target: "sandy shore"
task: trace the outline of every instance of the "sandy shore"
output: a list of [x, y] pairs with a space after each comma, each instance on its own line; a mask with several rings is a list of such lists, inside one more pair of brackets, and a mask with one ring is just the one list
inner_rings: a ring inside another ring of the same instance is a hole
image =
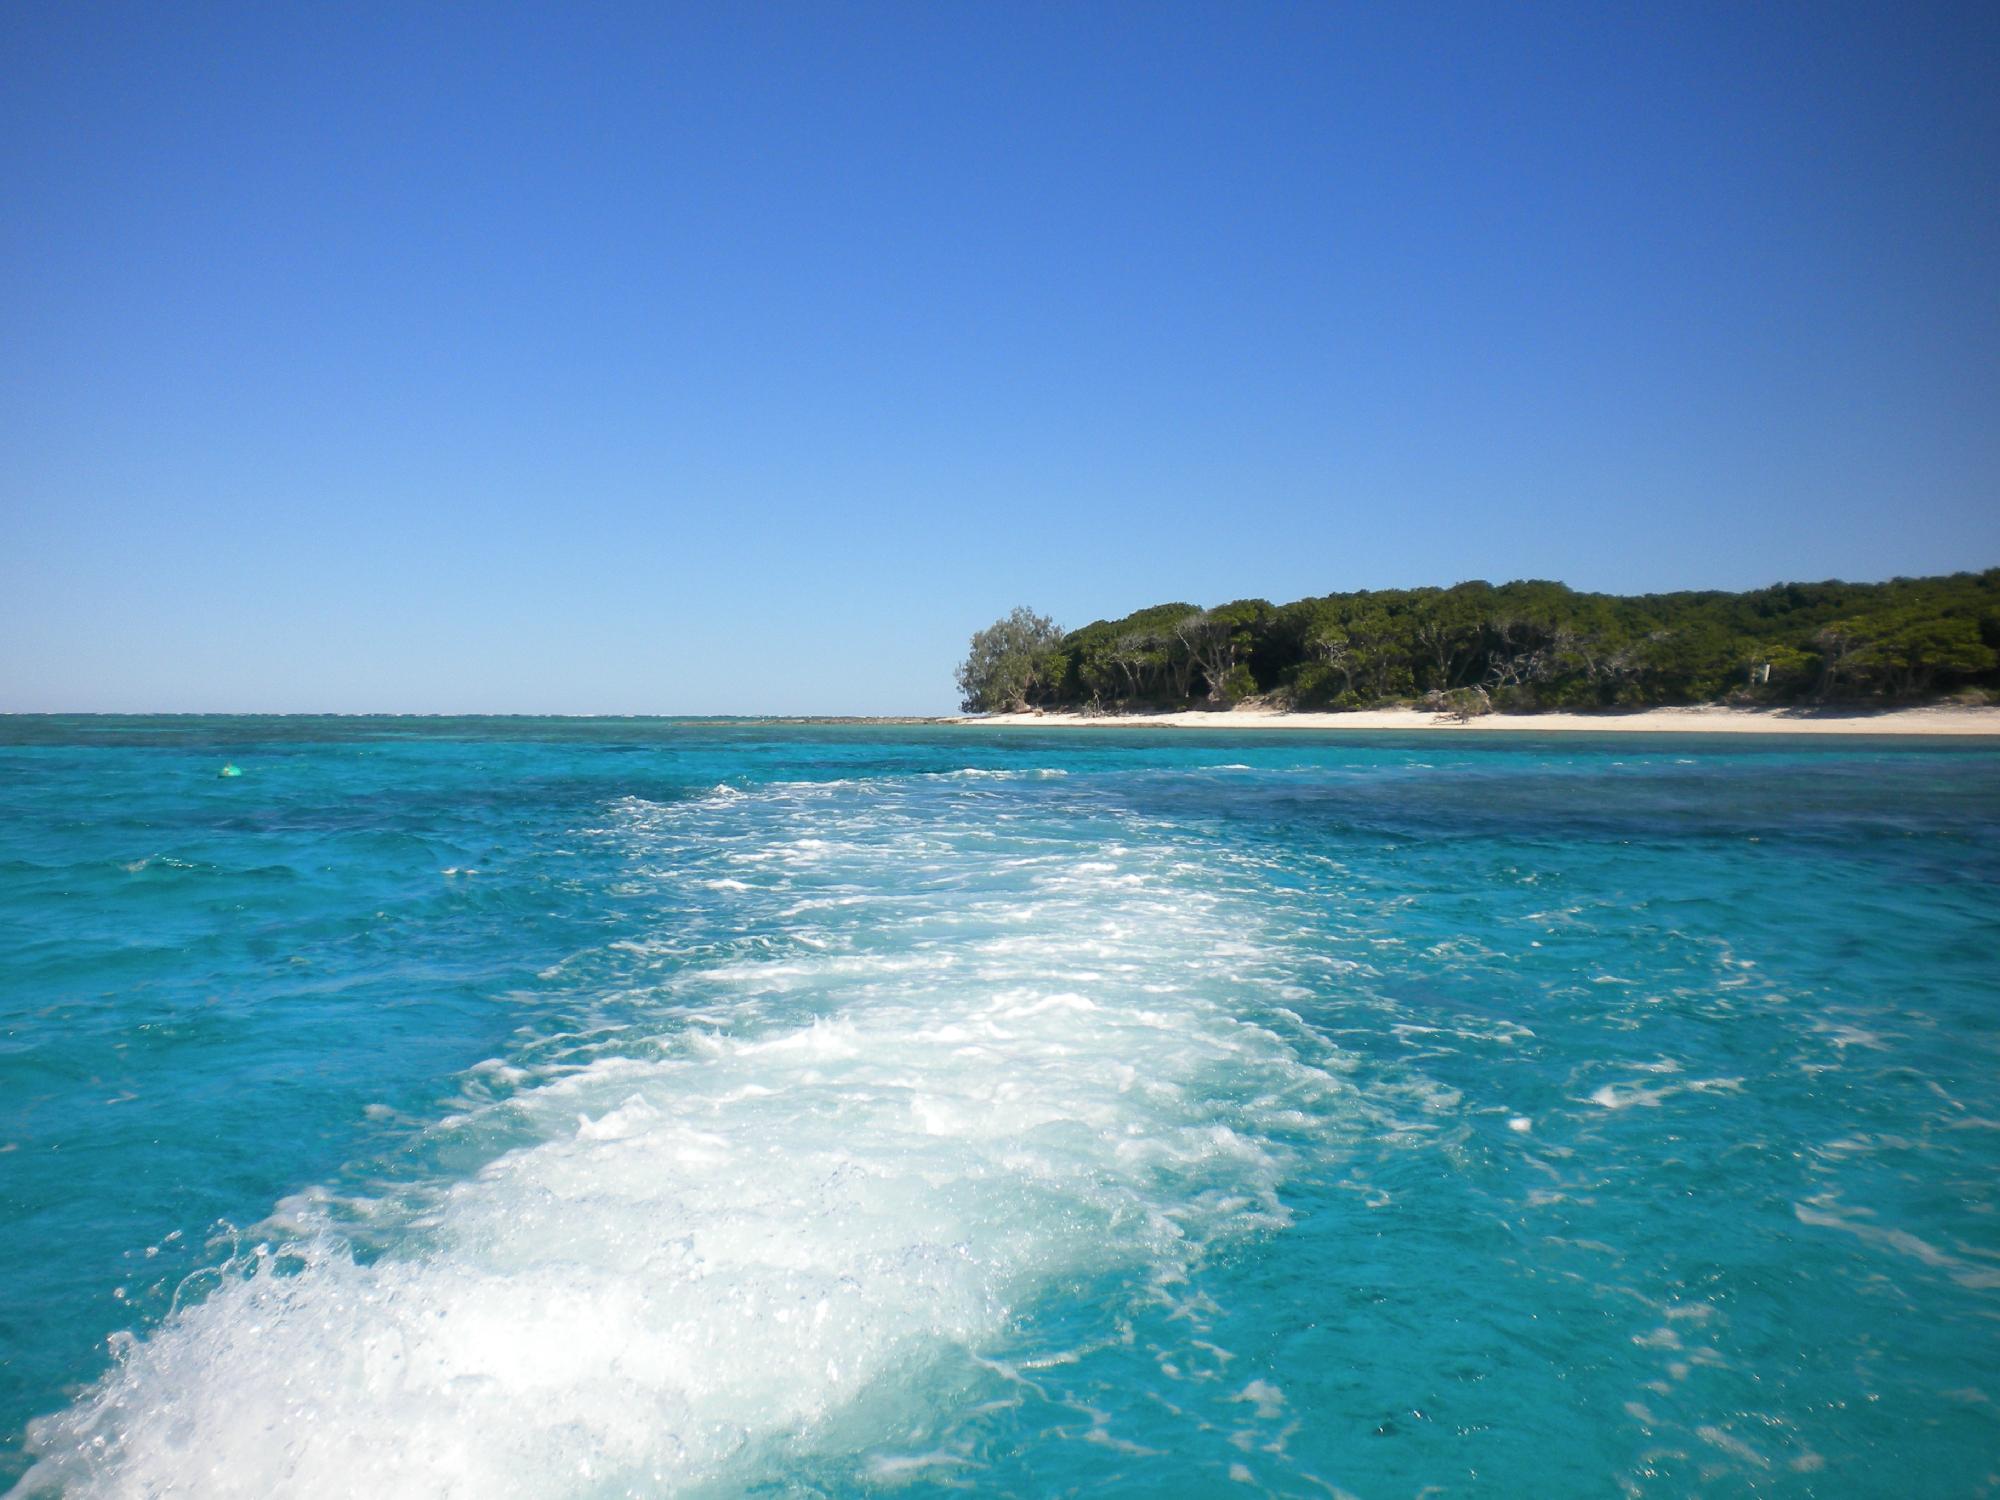
[[1775, 709], [1702, 706], [1591, 714], [1554, 712], [1520, 715], [1491, 714], [1463, 724], [1420, 709], [1382, 709], [1339, 712], [1281, 712], [1263, 708], [1111, 716], [1050, 712], [948, 718], [942, 723], [1032, 729], [1063, 727], [1119, 729], [1143, 728], [1438, 731], [1463, 734], [1576, 732], [1671, 732], [1805, 735], [2000, 736], [2000, 707], [1922, 707], [1881, 710], [1785, 708]]

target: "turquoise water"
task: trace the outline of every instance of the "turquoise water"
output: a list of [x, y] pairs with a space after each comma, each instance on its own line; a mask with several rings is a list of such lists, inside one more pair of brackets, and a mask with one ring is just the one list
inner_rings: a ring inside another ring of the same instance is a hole
[[1981, 1494], [2000, 1486], [2000, 751], [1970, 743], [952, 730], [533, 720], [11, 719], [0, 723], [0, 1483], [87, 1495], [835, 1495], [962, 1488], [1009, 1494]]

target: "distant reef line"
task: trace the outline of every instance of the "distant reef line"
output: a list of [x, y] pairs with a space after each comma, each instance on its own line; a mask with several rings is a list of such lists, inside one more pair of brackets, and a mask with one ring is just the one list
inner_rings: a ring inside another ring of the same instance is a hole
[[1465, 723], [1494, 716], [1601, 715], [1712, 705], [1813, 717], [1940, 703], [1975, 709], [2000, 705], [2000, 567], [1983, 571], [1870, 583], [1786, 583], [1748, 592], [1694, 591], [1630, 596], [1582, 592], [1545, 580], [1335, 593], [1277, 605], [1250, 598], [1210, 607], [1168, 602], [1070, 630], [1024, 606], [974, 634], [955, 676], [965, 712], [1127, 718], [1225, 710], [1340, 716], [1395, 710]]

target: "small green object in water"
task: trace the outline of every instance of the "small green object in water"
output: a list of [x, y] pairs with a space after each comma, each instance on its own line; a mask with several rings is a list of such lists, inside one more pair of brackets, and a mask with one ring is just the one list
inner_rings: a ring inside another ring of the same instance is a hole
[[243, 773], [232, 763], [227, 763], [221, 770], [219, 774], [220, 778], [231, 778], [240, 777]]

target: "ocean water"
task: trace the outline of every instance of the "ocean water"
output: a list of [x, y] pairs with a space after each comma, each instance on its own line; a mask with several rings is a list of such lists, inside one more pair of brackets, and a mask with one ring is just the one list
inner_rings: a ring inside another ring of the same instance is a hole
[[1971, 742], [995, 731], [715, 721], [0, 719], [0, 1486], [85, 1496], [611, 1496], [659, 1494], [1974, 1495], [2000, 1487], [2000, 751]]

